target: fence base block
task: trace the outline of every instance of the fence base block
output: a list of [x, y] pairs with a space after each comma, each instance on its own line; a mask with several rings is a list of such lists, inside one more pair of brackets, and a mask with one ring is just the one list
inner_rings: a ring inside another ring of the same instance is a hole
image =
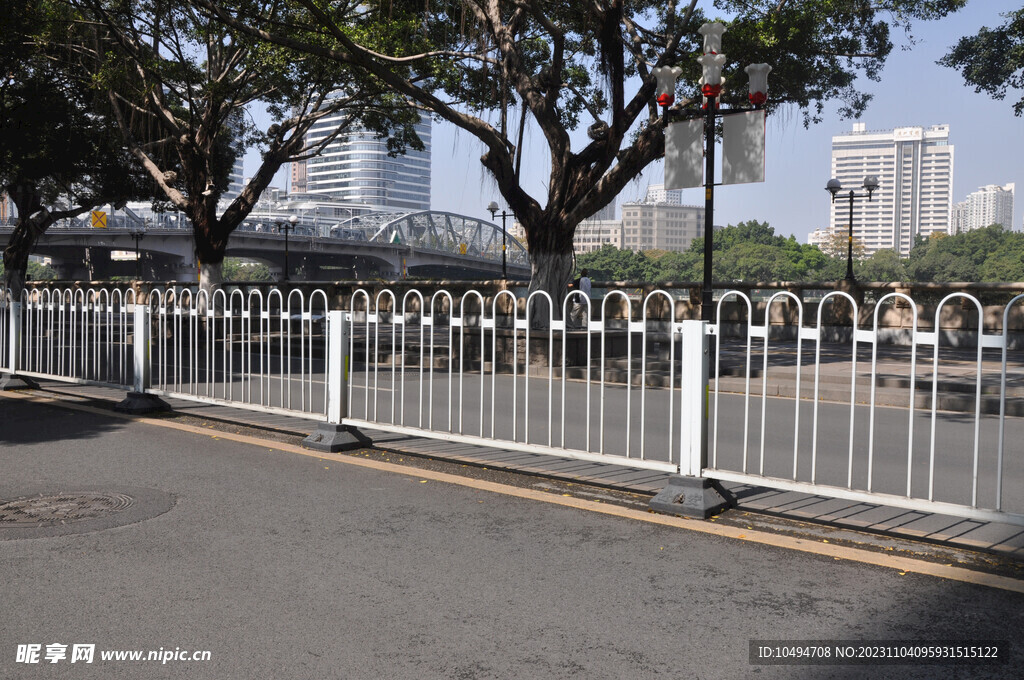
[[10, 391], [24, 389], [38, 389], [39, 385], [32, 379], [16, 374], [4, 374], [0, 376], [0, 391]]
[[303, 446], [310, 449], [333, 453], [368, 447], [373, 443], [370, 439], [353, 427], [345, 425], [320, 422], [316, 430], [303, 440]]
[[735, 504], [734, 499], [717, 481], [706, 478], [677, 475], [672, 475], [667, 486], [652, 499], [649, 505], [653, 510], [667, 514], [704, 519], [722, 512]]
[[143, 414], [161, 411], [170, 411], [171, 407], [161, 399], [155, 395], [137, 392], [128, 392], [123, 400], [113, 407], [118, 412], [133, 414]]

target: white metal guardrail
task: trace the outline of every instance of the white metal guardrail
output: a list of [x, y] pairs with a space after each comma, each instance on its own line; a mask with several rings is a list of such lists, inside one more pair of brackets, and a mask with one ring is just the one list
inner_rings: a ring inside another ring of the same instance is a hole
[[4, 368], [21, 376], [50, 378], [71, 382], [127, 386], [131, 384], [133, 367], [129, 345], [132, 330], [129, 309], [134, 306], [134, 292], [90, 288], [86, 289], [43, 289], [23, 292], [20, 301], [14, 302], [8, 294], [0, 306], [6, 344], [3, 354], [7, 357]]
[[[918, 308], [908, 296], [895, 293], [884, 296], [875, 307], [872, 329], [850, 328], [848, 396], [841, 405], [822, 398], [823, 333], [822, 314], [828, 303], [845, 302], [853, 319], [859, 318], [856, 300], [839, 291], [826, 294], [819, 306], [816, 326], [804, 327], [802, 302], [786, 291], [773, 295], [767, 307], [785, 302], [796, 307], [797, 325], [789, 335], [797, 336], [794, 372], [795, 397], [769, 413], [768, 383], [772, 357], [771, 334], [779, 326], [753, 325], [748, 314], [744, 365], [745, 389], [726, 426], [720, 388], [721, 342], [716, 349], [714, 407], [709, 465], [703, 472], [705, 477], [930, 512], [1024, 525], [1024, 438], [1020, 419], [1010, 419], [1016, 435], [1007, 438], [1008, 320], [1014, 306], [1024, 300], [1020, 294], [1005, 306], [1001, 334], [976, 333], [973, 368], [959, 379], [973, 381], [974, 406], [969, 413], [940, 412], [938, 394], [943, 333], [939, 331], [922, 332], [917, 329]], [[883, 304], [906, 303], [915, 319], [911, 341], [903, 357], [906, 407], [897, 409], [878, 406], [876, 395], [882, 374], [878, 361], [879, 335], [878, 316]], [[997, 417], [981, 415], [984, 349], [1000, 350], [999, 388], [1000, 412]], [[918, 406], [918, 357], [921, 346], [931, 348], [930, 403], [925, 409]], [[946, 296], [937, 306], [933, 329], [940, 329], [944, 306], [955, 300], [976, 309], [983, 328], [982, 307], [976, 298], [957, 293]], [[804, 343], [814, 342], [813, 394], [801, 393]], [[753, 339], [762, 340], [761, 388], [758, 395], [751, 392]], [[858, 377], [858, 348], [868, 344], [871, 350], [867, 389]], [[730, 297], [739, 297], [750, 310], [750, 299], [736, 290], [724, 294], [718, 308]], [[811, 416], [811, 433], [801, 428], [801, 417]], [[734, 445], [722, 446], [725, 433], [733, 434]], [[1014, 496], [1012, 508], [1008, 512], [1006, 498], [1008, 487]], [[759, 401], [759, 417], [751, 412], [751, 401]], [[882, 419], [886, 422], [885, 440], [879, 434]], [[709, 333], [717, 336], [718, 326], [710, 326]], [[757, 436], [756, 448], [751, 446], [751, 436]], [[832, 425], [826, 433], [825, 421]]]
[[301, 290], [293, 290], [286, 296], [277, 288], [265, 296], [259, 289], [250, 292], [217, 290], [211, 295], [186, 289], [151, 292], [148, 306], [153, 334], [148, 369], [150, 380], [145, 392], [156, 395], [227, 405], [259, 411], [322, 419], [327, 411], [326, 376], [326, 318], [328, 307], [326, 294], [318, 289], [307, 296]]
[[[509, 291], [501, 291], [487, 304], [480, 292], [468, 291], [458, 299], [442, 289], [429, 296], [409, 290], [400, 300], [391, 290], [372, 295], [360, 289], [352, 295], [348, 424], [440, 439], [667, 471], [679, 469], [681, 425], [676, 389], [658, 390], [658, 404], [648, 403], [652, 391], [646, 381], [652, 360], [649, 345], [657, 331], [670, 385], [677, 383], [676, 349], [684, 321], [648, 319], [651, 301], [671, 298], [662, 291], [650, 295], [641, 306], [642, 321], [634, 321], [634, 303], [622, 292], [609, 293], [609, 298], [621, 296], [630, 316], [618, 322], [609, 319], [593, 320], [591, 301], [576, 293], [563, 300], [561, 319], [555, 317], [551, 298], [541, 291], [521, 300]], [[609, 381], [606, 363], [612, 342], [625, 345], [627, 358], [618, 369], [622, 377], [616, 385]], [[633, 350], [634, 335], [640, 335], [641, 350], [638, 358]], [[576, 311], [579, 329], [564, 321]]]
[[[824, 310], [845, 306], [851, 319], [859, 318], [857, 301], [843, 292], [827, 293], [809, 324], [800, 299], [785, 290], [770, 297], [765, 320], [776, 306], [788, 305], [790, 325], [752, 323], [752, 301], [737, 290], [726, 293], [718, 305], [735, 298], [748, 310], [745, 337], [738, 347], [744, 389], [727, 395], [722, 388], [723, 346], [719, 325], [676, 318], [677, 305], [668, 293], [658, 290], [637, 301], [619, 290], [593, 301], [573, 292], [556, 312], [548, 295], [536, 292], [523, 299], [506, 290], [488, 298], [481, 293], [354, 291], [348, 310], [331, 310], [326, 293], [216, 291], [212, 296], [186, 289], [156, 291], [141, 305], [130, 291], [53, 289], [28, 292], [18, 301], [0, 294], [0, 369], [9, 374], [129, 387], [142, 392], [458, 442], [615, 464], [971, 518], [1024, 524], [1024, 419], [1006, 416], [1010, 379], [1021, 382], [1024, 376], [1009, 376], [1007, 331], [1011, 313], [1024, 303], [1020, 294], [1004, 307], [1001, 334], [977, 332], [970, 362], [959, 355], [956, 380], [971, 383], [974, 407], [954, 414], [940, 410], [938, 387], [949, 350], [941, 324], [945, 308], [953, 303], [982, 314], [979, 301], [964, 294], [949, 295], [938, 305], [932, 331], [913, 328], [908, 345], [880, 360], [879, 312], [885, 305], [902, 304], [918, 319], [918, 306], [907, 295], [892, 293], [878, 300], [871, 329], [847, 325], [844, 341], [822, 322]], [[792, 399], [769, 395], [770, 377], [793, 381]], [[882, 390], [906, 390], [901, 406], [883, 406], [877, 394]], [[999, 395], [999, 415], [981, 413], [983, 391]], [[709, 371], [715, 394], [707, 392]]]
[[152, 291], [147, 302], [138, 302], [132, 289], [38, 289], [25, 291], [18, 302], [8, 294], [0, 296], [0, 368], [8, 374], [73, 383], [121, 387], [144, 393], [322, 420], [327, 410], [325, 325], [328, 304], [326, 294], [318, 290], [307, 296], [295, 289], [286, 298], [281, 291], [242, 293], [217, 291], [211, 296], [185, 288]]

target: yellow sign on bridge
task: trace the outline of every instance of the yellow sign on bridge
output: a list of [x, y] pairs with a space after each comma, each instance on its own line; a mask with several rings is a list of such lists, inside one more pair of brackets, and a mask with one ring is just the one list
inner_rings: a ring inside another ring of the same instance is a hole
[[103, 211], [91, 211], [91, 223], [93, 228], [107, 228], [107, 214]]

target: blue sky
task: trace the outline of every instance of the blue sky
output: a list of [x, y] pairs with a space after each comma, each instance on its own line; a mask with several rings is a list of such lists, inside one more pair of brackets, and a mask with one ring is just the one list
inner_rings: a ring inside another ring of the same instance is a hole
[[[935, 64], [961, 36], [975, 33], [982, 26], [996, 27], [1004, 22], [999, 14], [1021, 8], [1019, 0], [971, 0], [964, 10], [941, 21], [918, 23], [914, 28], [915, 44], [909, 48], [901, 31], [894, 30], [895, 47], [878, 82], [862, 79], [860, 87], [875, 96], [861, 120], [870, 131], [905, 126], [950, 125], [950, 142], [955, 148], [953, 201], [960, 201], [983, 185], [1015, 183], [1017, 196], [1013, 226], [1019, 231], [1024, 213], [1024, 119], [1013, 116], [1012, 103], [1020, 94], [999, 102], [966, 86], [958, 72]], [[803, 242], [811, 230], [828, 225], [829, 197], [824, 188], [830, 176], [831, 136], [851, 130], [853, 121], [840, 119], [835, 106], [828, 106], [822, 123], [804, 129], [797, 109], [781, 110], [767, 119], [766, 182], [716, 188], [715, 224], [730, 224], [753, 219], [769, 222], [779, 234], [794, 234]], [[483, 147], [472, 137], [445, 123], [434, 123], [432, 153], [432, 208], [480, 217], [490, 217], [485, 208], [492, 199], [502, 202], [493, 182], [478, 161]], [[547, 174], [546, 149], [538, 132], [527, 130], [523, 183], [528, 192], [542, 200]], [[663, 164], [657, 161], [619, 195], [619, 203], [643, 197], [648, 184], [663, 182]], [[684, 191], [685, 203], [703, 206], [702, 189]], [[287, 169], [278, 174], [275, 184], [283, 188], [289, 186]], [[246, 171], [255, 171], [257, 156], [250, 150]], [[722, 45], [728, 56], [728, 32]]]
[[[859, 85], [875, 96], [861, 120], [870, 131], [903, 126], [950, 125], [950, 142], [955, 148], [953, 201], [960, 201], [982, 185], [1016, 183], [1014, 228], [1020, 230], [1024, 204], [1024, 119], [1013, 116], [1011, 96], [999, 102], [966, 86], [958, 72], [935, 64], [961, 36], [976, 32], [983, 24], [993, 28], [1004, 22], [998, 14], [1020, 8], [1020, 3], [1007, 0], [972, 0], [964, 10], [942, 21], [917, 24], [914, 29], [916, 44], [905, 51], [902, 32], [893, 31], [896, 44], [878, 83], [863, 78]], [[830, 176], [831, 136], [851, 130], [853, 121], [840, 119], [835, 106], [827, 107], [823, 122], [805, 130], [796, 108], [768, 117], [765, 183], [717, 187], [715, 224], [729, 224], [752, 219], [767, 221], [780, 233], [804, 240], [812, 229], [828, 226], [829, 196], [824, 188]], [[492, 200], [502, 200], [478, 161], [483, 147], [471, 137], [444, 123], [436, 123], [433, 134], [432, 208], [488, 218], [485, 206]], [[528, 144], [524, 167], [524, 186], [533, 196], [543, 197], [547, 171], [543, 144], [537, 134], [533, 144]], [[663, 166], [661, 162], [649, 166], [640, 179], [620, 194], [619, 203], [642, 197], [648, 184], [663, 181]], [[703, 205], [702, 188], [684, 191], [685, 203]], [[728, 32], [722, 46], [728, 56]]]

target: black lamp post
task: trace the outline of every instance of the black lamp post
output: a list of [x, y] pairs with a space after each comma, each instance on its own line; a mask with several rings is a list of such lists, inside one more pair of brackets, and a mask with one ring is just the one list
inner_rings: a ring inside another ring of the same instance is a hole
[[[716, 22], [703, 24], [698, 31], [704, 38], [704, 55], [697, 59], [703, 70], [701, 93], [705, 101], [702, 116], [704, 121], [705, 159], [704, 185], [705, 189], [704, 268], [701, 313], [701, 320], [713, 322], [713, 290], [712, 273], [713, 263], [715, 136], [716, 116], [745, 113], [750, 109], [719, 110], [719, 100], [723, 89], [721, 72], [726, 60], [725, 55], [720, 53], [724, 25]], [[667, 126], [670, 121], [670, 108], [675, 100], [675, 80], [683, 71], [678, 67], [663, 66], [651, 70], [657, 81], [656, 102], [663, 107], [663, 122]], [[744, 69], [750, 78], [748, 99], [754, 108], [761, 108], [767, 100], [767, 75], [772, 70], [769, 64], [751, 64]], [[684, 117], [692, 119], [697, 117], [692, 113]]]
[[[868, 193], [858, 195], [851, 189], [848, 194], [849, 202], [849, 211], [847, 261], [847, 271], [845, 279], [850, 282], [855, 281], [852, 262], [853, 234], [853, 206], [855, 197], [866, 197], [870, 201], [874, 192], [880, 187], [877, 176], [865, 176], [862, 186]], [[826, 189], [831, 195], [832, 203], [834, 204], [838, 193], [843, 189], [839, 179], [831, 178], [827, 184]]]
[[[503, 279], [507, 280], [507, 267], [506, 244], [506, 217], [512, 215], [503, 209], [501, 210], [502, 225], [502, 271]], [[499, 208], [497, 202], [493, 201], [486, 207], [492, 216], [492, 220], [494, 219]]]
[[286, 221], [277, 220], [276, 225], [279, 233], [283, 231], [285, 238], [285, 245], [283, 281], [289, 281], [289, 264], [288, 260], [289, 254], [289, 234], [295, 227], [298, 220], [297, 216], [293, 215]]
[[134, 239], [135, 243], [136, 276], [136, 280], [141, 280], [141, 266], [139, 244], [140, 240], [145, 236], [145, 230], [134, 226], [130, 231], [130, 236]]

